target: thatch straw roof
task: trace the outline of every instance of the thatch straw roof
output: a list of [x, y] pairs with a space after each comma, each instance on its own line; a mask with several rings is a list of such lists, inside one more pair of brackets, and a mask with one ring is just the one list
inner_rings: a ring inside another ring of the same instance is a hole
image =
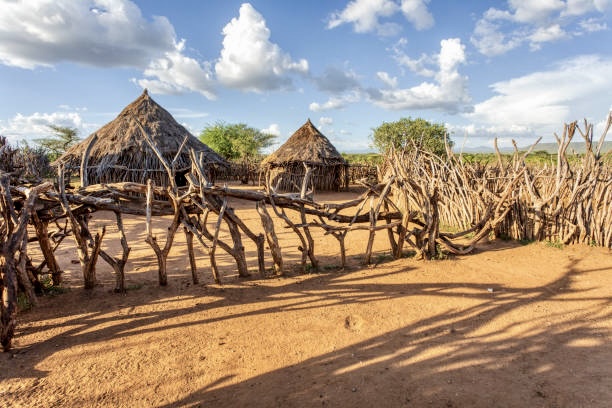
[[226, 161], [194, 136], [174, 119], [171, 114], [154, 101], [145, 90], [139, 97], [125, 108], [117, 117], [84, 140], [68, 149], [54, 164], [64, 163], [68, 169], [79, 169], [82, 156], [93, 138], [98, 136], [91, 148], [87, 166], [91, 181], [130, 181], [143, 182], [153, 174], [164, 172], [163, 166], [148, 144], [138, 124], [143, 126], [166, 160], [170, 163], [175, 157], [186, 136], [187, 141], [176, 161], [175, 167], [179, 172], [190, 168], [189, 149], [203, 153], [205, 165], [226, 165]]
[[309, 120], [301, 127], [282, 145], [262, 162], [262, 166], [281, 166], [288, 163], [303, 162], [308, 164], [321, 165], [349, 165], [346, 161], [327, 138]]

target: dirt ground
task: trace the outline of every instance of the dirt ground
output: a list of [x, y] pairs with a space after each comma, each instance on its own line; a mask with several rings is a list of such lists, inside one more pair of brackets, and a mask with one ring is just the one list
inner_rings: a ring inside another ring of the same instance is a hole
[[[13, 351], [0, 354], [0, 406], [5, 407], [547, 407], [608, 407], [612, 405], [612, 252], [582, 245], [560, 249], [544, 243], [521, 244], [504, 241], [483, 242], [474, 254], [442, 260], [424, 262], [407, 257], [394, 261], [389, 255], [389, 243], [384, 231], [377, 234], [373, 266], [361, 266], [368, 233], [356, 231], [346, 237], [349, 267], [341, 271], [337, 240], [316, 230], [316, 253], [321, 265], [319, 271], [300, 272], [296, 237], [288, 229], [277, 226], [288, 276], [264, 279], [258, 276], [254, 245], [245, 241], [252, 278], [239, 279], [229, 257], [219, 250], [223, 284], [213, 284], [206, 253], [197, 248], [200, 283], [193, 285], [182, 233], [178, 235], [169, 262], [169, 286], [159, 288], [154, 253], [146, 243], [143, 218], [128, 217], [125, 222], [132, 251], [127, 269], [128, 294], [113, 294], [113, 271], [101, 261], [98, 271], [99, 286], [85, 292], [72, 241], [62, 244], [57, 253], [65, 273], [64, 291], [40, 298], [40, 306], [20, 313]], [[104, 248], [119, 254], [116, 228], [109, 214], [98, 213], [91, 225], [109, 225]], [[256, 233], [262, 230], [252, 202], [233, 202], [238, 213]], [[342, 201], [356, 197], [355, 193], [317, 195], [320, 201]], [[156, 233], [163, 244], [163, 222], [156, 223]]]

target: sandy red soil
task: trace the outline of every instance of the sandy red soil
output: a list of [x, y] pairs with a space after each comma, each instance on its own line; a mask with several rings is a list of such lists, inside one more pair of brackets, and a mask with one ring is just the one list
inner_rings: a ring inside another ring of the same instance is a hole
[[[144, 240], [144, 219], [128, 216], [126, 226], [132, 251], [127, 269], [128, 294], [113, 294], [114, 277], [109, 267], [101, 262], [98, 272], [99, 287], [85, 292], [72, 241], [62, 244], [57, 253], [65, 272], [65, 292], [42, 297], [38, 307], [20, 313], [13, 351], [0, 354], [0, 407], [401, 407], [608, 407], [612, 405], [612, 254], [606, 249], [581, 246], [559, 248], [543, 243], [521, 244], [504, 241], [483, 242], [474, 254], [438, 261], [418, 261], [408, 257], [392, 260], [384, 231], [377, 236], [373, 266], [361, 265], [367, 233], [352, 231], [347, 238], [349, 267], [339, 271], [338, 241], [316, 230], [316, 252], [322, 266], [318, 272], [303, 273], [297, 265], [299, 258], [295, 236], [279, 222], [277, 228], [286, 264], [287, 276], [263, 279], [257, 273], [254, 245], [245, 241], [252, 278], [239, 279], [229, 257], [219, 250], [223, 284], [213, 284], [206, 252], [197, 249], [200, 283], [192, 285], [183, 236], [179, 234], [169, 261], [169, 286], [158, 287], [155, 256]], [[104, 247], [119, 254], [117, 236], [111, 216], [99, 212], [91, 225], [110, 225]], [[258, 233], [262, 229], [252, 203], [234, 202], [238, 214]], [[322, 195], [317, 199], [341, 201], [356, 195]], [[157, 233], [162, 243], [164, 221], [159, 221]]]

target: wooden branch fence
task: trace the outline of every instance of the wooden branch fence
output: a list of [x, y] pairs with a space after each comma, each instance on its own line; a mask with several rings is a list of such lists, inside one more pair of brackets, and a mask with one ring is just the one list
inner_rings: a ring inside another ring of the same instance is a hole
[[[128, 182], [90, 185], [74, 190], [65, 189], [64, 172], [60, 166], [57, 187], [48, 182], [34, 186], [11, 184], [8, 173], [0, 173], [0, 286], [2, 293], [0, 316], [0, 341], [5, 350], [9, 350], [14, 333], [18, 291], [23, 292], [31, 304], [36, 304], [36, 292], [41, 290], [40, 275], [51, 275], [54, 286], [61, 284], [61, 270], [53, 252], [66, 237], [73, 236], [83, 274], [84, 288], [94, 288], [96, 281], [96, 266], [100, 257], [112, 267], [116, 275], [115, 292], [125, 292], [125, 268], [130, 252], [122, 219], [123, 214], [142, 215], [146, 220], [146, 240], [156, 256], [160, 285], [167, 285], [166, 262], [176, 234], [181, 228], [185, 234], [193, 281], [198, 282], [193, 242], [200, 245], [210, 260], [212, 278], [218, 283], [223, 281], [216, 264], [217, 248], [231, 255], [240, 277], [249, 276], [243, 240], [252, 240], [257, 249], [258, 271], [261, 276], [282, 275], [286, 267], [274, 225], [273, 215], [296, 235], [300, 243], [301, 265], [304, 270], [318, 266], [312, 230], [318, 228], [337, 239], [342, 268], [346, 266], [345, 237], [353, 230], [367, 230], [368, 236], [363, 255], [364, 264], [371, 263], [374, 238], [385, 230], [391, 252], [397, 259], [403, 256], [406, 245], [420, 258], [430, 259], [438, 257], [442, 249], [453, 254], [470, 253], [479, 241], [491, 235], [534, 240], [551, 240], [567, 243], [584, 243], [612, 248], [612, 170], [601, 162], [601, 146], [612, 121], [612, 114], [599, 142], [593, 143], [593, 127], [587, 124], [581, 129], [574, 123], [565, 126], [562, 136], [558, 137], [559, 153], [556, 167], [533, 168], [525, 165], [525, 158], [533, 148], [524, 153], [516, 151], [512, 160], [505, 164], [499, 154], [497, 163], [489, 166], [467, 164], [448, 149], [448, 158], [442, 158], [418, 149], [390, 152], [383, 167], [383, 183], [364, 185], [365, 191], [359, 198], [341, 203], [318, 204], [312, 197], [312, 169], [307, 167], [300, 194], [279, 194], [271, 186], [266, 192], [213, 186], [202, 162], [204, 158], [191, 151], [192, 169], [186, 176], [188, 187], [178, 187], [175, 181], [175, 163], [165, 161], [142, 127], [141, 131], [165, 167], [170, 185], [166, 187]], [[113, 211], [123, 253], [115, 257], [101, 248], [106, 230], [92, 231], [88, 221], [94, 211]], [[230, 197], [253, 202], [261, 221], [261, 232], [250, 230], [229, 204]], [[577, 131], [582, 134], [589, 147], [581, 163], [572, 165], [565, 159], [565, 150]], [[172, 216], [162, 244], [151, 228], [152, 217]], [[40, 265], [33, 265], [27, 249], [37, 243], [44, 258]], [[266, 242], [273, 262], [271, 272], [266, 269]], [[225, 223], [231, 240], [221, 240], [219, 232]]]

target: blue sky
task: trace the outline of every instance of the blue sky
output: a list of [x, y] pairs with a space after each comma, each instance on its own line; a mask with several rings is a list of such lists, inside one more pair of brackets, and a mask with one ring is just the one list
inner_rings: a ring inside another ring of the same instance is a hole
[[277, 136], [277, 147], [309, 118], [343, 152], [368, 151], [373, 127], [408, 116], [445, 124], [458, 147], [491, 146], [495, 136], [504, 147], [514, 138], [522, 147], [542, 136], [545, 141], [554, 141], [553, 132], [561, 133], [564, 122], [586, 119], [596, 124], [596, 138], [612, 105], [612, 0], [464, 1], [408, 0], [313, 0], [309, 1], [255, 0], [248, 2], [225, 0], [133, 0], [0, 0], [0, 133], [14, 143], [49, 135], [47, 124], [76, 127], [83, 138], [110, 121], [145, 89], [195, 135], [214, 122], [244, 123]]

